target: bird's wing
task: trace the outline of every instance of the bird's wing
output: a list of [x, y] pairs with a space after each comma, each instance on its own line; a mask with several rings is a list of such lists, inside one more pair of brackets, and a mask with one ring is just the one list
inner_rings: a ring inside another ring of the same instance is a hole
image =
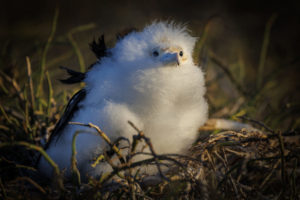
[[71, 119], [76, 111], [79, 109], [79, 102], [80, 102], [84, 99], [86, 95], [86, 90], [84, 89], [82, 89], [79, 91], [74, 95], [73, 96], [68, 103], [66, 108], [62, 116], [56, 125], [45, 147], [46, 150], [49, 146], [52, 141], [53, 143], [53, 141], [55, 137], [55, 142], [58, 140], [61, 135], [62, 131]]
[[81, 72], [75, 71], [66, 67], [62, 66], [60, 66], [60, 68], [67, 71], [67, 72], [70, 76], [70, 77], [66, 79], [60, 80], [62, 83], [69, 84], [79, 83], [83, 81], [85, 78], [86, 74]]
[[[99, 63], [103, 57], [106, 57], [110, 55], [110, 53], [107, 48], [105, 43], [104, 36], [105, 35], [100, 35], [102, 36], [98, 38], [98, 42], [97, 43], [94, 39], [90, 44], [90, 48], [98, 59], [98, 61], [93, 64], [90, 65], [89, 69], [90, 69], [95, 65]], [[86, 73], [76, 71], [63, 66], [60, 66], [60, 68], [67, 71], [67, 73], [71, 76], [66, 79], [59, 80], [63, 83], [66, 84], [71, 84], [78, 83], [82, 82], [85, 78], [86, 77]]]

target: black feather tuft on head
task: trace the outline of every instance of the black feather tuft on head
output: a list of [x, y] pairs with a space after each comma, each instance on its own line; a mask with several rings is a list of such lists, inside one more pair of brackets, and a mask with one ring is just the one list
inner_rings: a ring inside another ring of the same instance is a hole
[[62, 80], [60, 80], [62, 83], [69, 84], [79, 83], [83, 81], [85, 78], [85, 73], [75, 71], [66, 67], [62, 66], [60, 66], [60, 68], [67, 71], [67, 72], [70, 76], [69, 78]]
[[94, 40], [91, 44], [90, 42], [90, 47], [91, 49], [99, 60], [101, 60], [101, 58], [107, 56], [107, 49], [104, 38], [104, 34], [103, 36], [102, 34], [100, 38], [98, 38], [98, 43]]

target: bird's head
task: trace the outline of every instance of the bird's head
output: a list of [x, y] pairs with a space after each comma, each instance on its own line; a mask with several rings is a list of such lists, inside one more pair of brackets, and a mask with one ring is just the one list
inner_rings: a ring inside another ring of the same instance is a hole
[[123, 63], [123, 66], [134, 67], [134, 66], [139, 67], [145, 68], [150, 67], [179, 67], [187, 65], [194, 65], [192, 58], [192, 54], [194, 46], [196, 39], [195, 37], [190, 36], [185, 26], [176, 24], [172, 22], [171, 23], [165, 22], [155, 22], [150, 25], [145, 27], [142, 32], [132, 32], [119, 41], [116, 45], [112, 50], [113, 59], [118, 62]]
[[174, 45], [174, 46], [169, 45], [171, 46], [169, 47], [157, 47], [150, 51], [150, 56], [157, 62], [161, 63], [162, 66], [179, 66], [183, 64], [185, 64], [185, 62], [187, 59], [187, 54], [186, 56], [182, 47]]

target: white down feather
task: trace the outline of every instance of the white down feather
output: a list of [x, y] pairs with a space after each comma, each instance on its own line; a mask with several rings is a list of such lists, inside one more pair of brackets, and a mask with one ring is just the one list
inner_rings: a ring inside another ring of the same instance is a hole
[[[80, 108], [74, 115], [71, 122], [92, 123], [98, 126], [113, 140], [121, 136], [131, 139], [136, 132], [128, 123], [128, 120], [132, 121], [139, 129], [143, 130], [146, 136], [150, 138], [157, 153], [184, 153], [197, 138], [198, 129], [207, 120], [208, 110], [207, 103], [204, 97], [205, 91], [204, 75], [200, 68], [193, 63], [192, 54], [196, 39], [189, 35], [185, 27], [165, 22], [155, 22], [140, 32], [132, 32], [117, 43], [111, 50], [111, 56], [104, 58], [88, 72], [85, 80], [87, 93], [85, 98], [80, 104]], [[100, 164], [95, 169], [90, 166], [94, 156], [102, 152], [107, 145], [98, 135], [89, 132], [96, 132], [92, 129], [75, 125], [68, 125], [61, 131], [59, 141], [50, 143], [47, 153], [58, 165], [62, 169], [66, 168], [66, 176], [70, 173], [72, 138], [76, 131], [81, 130], [85, 133], [78, 134], [76, 145], [78, 167], [81, 173], [96, 176], [111, 169], [107, 163]], [[153, 49], [167, 49], [172, 47], [181, 48], [186, 59], [177, 66], [164, 65], [160, 59], [152, 56]], [[52, 167], [42, 158], [38, 168], [48, 176], [52, 176]]]

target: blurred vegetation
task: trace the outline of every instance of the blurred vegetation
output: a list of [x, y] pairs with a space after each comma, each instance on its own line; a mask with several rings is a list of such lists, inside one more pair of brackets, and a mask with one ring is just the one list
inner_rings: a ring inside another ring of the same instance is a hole
[[[212, 148], [207, 138], [197, 145], [201, 150], [192, 153], [201, 158], [200, 152], [210, 152], [205, 155], [213, 157], [204, 168], [209, 175], [217, 172], [206, 166], [210, 165], [221, 174], [225, 171], [225, 176], [210, 177], [208, 187], [203, 187], [203, 182], [176, 181], [148, 189], [142, 197], [165, 198], [169, 196], [186, 198], [187, 182], [191, 183], [190, 197], [196, 198], [204, 194], [211, 198], [214, 190], [218, 190], [220, 198], [231, 199], [235, 197], [241, 199], [254, 191], [260, 191], [259, 198], [267, 197], [272, 199], [281, 198], [299, 199], [296, 186], [299, 182], [299, 155], [295, 156], [299, 145], [289, 149], [289, 154], [285, 155], [281, 145], [289, 145], [279, 139], [275, 146], [270, 144], [274, 134], [282, 133], [283, 137], [298, 136], [300, 123], [299, 74], [299, 31], [300, 17], [296, 15], [298, 7], [293, 3], [287, 3], [287, 9], [274, 5], [265, 5], [259, 10], [255, 2], [248, 9], [230, 1], [227, 5], [220, 3], [213, 6], [188, 1], [187, 6], [182, 11], [180, 1], [170, 7], [170, 1], [158, 3], [149, 2], [149, 5], [131, 4], [127, 1], [117, 4], [105, 1], [82, 8], [80, 3], [74, 1], [73, 8], [69, 8], [69, 3], [63, 3], [57, 8], [49, 1], [40, 11], [22, 19], [22, 15], [27, 15], [30, 11], [35, 12], [40, 3], [32, 4], [32, 8], [24, 7], [24, 12], [20, 11], [22, 3], [15, 9], [20, 14], [15, 16], [8, 15], [1, 20], [0, 43], [0, 112], [0, 164], [0, 197], [4, 199], [39, 198], [47, 196], [50, 200], [70, 195], [76, 198], [82, 198], [85, 193], [99, 198], [99, 182], [93, 181], [89, 184], [90, 190], [80, 190], [63, 182], [60, 172], [56, 170], [56, 177], [53, 186], [38, 176], [34, 164], [37, 158], [37, 152], [46, 155], [42, 147], [45, 142], [42, 137], [48, 138], [69, 99], [83, 85], [66, 86], [57, 81], [64, 76], [58, 66], [63, 65], [78, 71], [85, 71], [96, 59], [88, 49], [88, 44], [104, 32], [109, 46], [114, 46], [116, 33], [122, 29], [134, 26], [141, 28], [147, 23], [156, 18], [167, 19], [171, 17], [179, 21], [188, 21], [192, 34], [199, 38], [195, 48], [194, 59], [206, 73], [207, 97], [210, 107], [210, 116], [231, 119], [249, 123], [249, 118], [268, 125], [273, 132], [270, 136], [254, 136], [265, 139], [254, 144], [264, 146], [261, 157], [250, 157], [254, 159], [266, 158], [272, 151], [278, 158], [249, 167], [253, 169], [261, 165], [265, 168], [255, 175], [255, 171], [247, 170], [243, 173], [254, 178], [249, 181], [248, 190], [242, 187], [237, 192], [236, 180], [247, 180], [233, 175], [227, 180], [228, 175], [237, 163], [224, 161], [226, 154], [218, 155], [224, 151], [220, 146]], [[106, 193], [107, 197], [131, 197], [133, 189], [122, 193], [122, 186], [116, 196]], [[253, 142], [248, 144], [238, 151], [251, 152]], [[286, 178], [275, 179], [275, 171], [281, 171]], [[8, 3], [1, 8], [8, 8], [1, 14], [11, 12], [12, 5]], [[188, 159], [182, 162], [189, 167], [194, 164]], [[216, 165], [218, 160], [226, 163], [225, 168]], [[275, 190], [286, 184], [292, 189]], [[258, 126], [263, 131], [268, 133], [268, 127]], [[183, 173], [185, 178], [191, 178], [190, 174]], [[284, 159], [287, 164], [279, 165]], [[182, 189], [174, 192], [173, 187]], [[37, 16], [44, 20], [38, 22]], [[204, 188], [212, 191], [205, 193]], [[246, 170], [243, 166], [238, 170]], [[58, 167], [53, 162], [52, 167]], [[107, 12], [109, 6], [113, 7]]]

